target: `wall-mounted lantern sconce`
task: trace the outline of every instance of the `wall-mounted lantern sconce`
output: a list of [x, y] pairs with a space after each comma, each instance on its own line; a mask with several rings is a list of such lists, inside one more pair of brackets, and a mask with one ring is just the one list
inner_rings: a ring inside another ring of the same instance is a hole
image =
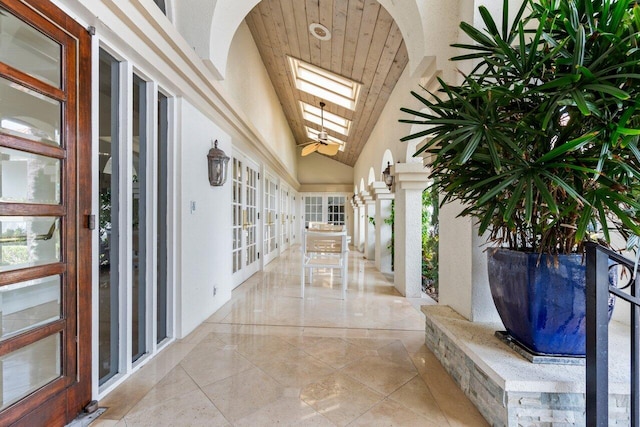
[[387, 168], [382, 172], [383, 178], [384, 183], [385, 183], [390, 191], [391, 191], [394, 181], [394, 177], [391, 173], [390, 166], [390, 162], [388, 162]]
[[208, 169], [209, 181], [211, 186], [221, 186], [226, 182], [227, 174], [227, 165], [230, 158], [224, 153], [224, 151], [218, 148], [218, 141], [215, 139], [214, 147], [210, 149], [207, 155], [208, 161]]

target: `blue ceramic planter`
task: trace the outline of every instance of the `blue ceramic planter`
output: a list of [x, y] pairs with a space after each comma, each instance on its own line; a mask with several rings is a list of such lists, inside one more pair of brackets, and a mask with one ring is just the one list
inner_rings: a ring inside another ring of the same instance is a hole
[[489, 249], [488, 254], [488, 267], [490, 287], [495, 305], [504, 325], [511, 336], [534, 353], [554, 355], [577, 356], [585, 356], [585, 261], [583, 255], [561, 255], [549, 261], [549, 256], [503, 249], [493, 250]]

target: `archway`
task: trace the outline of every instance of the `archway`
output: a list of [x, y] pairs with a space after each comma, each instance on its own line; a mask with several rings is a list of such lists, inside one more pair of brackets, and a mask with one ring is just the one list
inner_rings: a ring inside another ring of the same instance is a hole
[[368, 176], [367, 185], [368, 186], [375, 182], [375, 172], [373, 167], [370, 167]]
[[395, 164], [394, 163], [394, 161], [392, 152], [388, 149], [383, 153], [383, 155], [381, 165], [381, 171], [384, 171], [387, 167], [387, 166]]
[[[261, 0], [217, 0], [212, 14], [204, 14], [201, 18], [189, 23], [194, 28], [198, 28], [201, 34], [206, 35], [201, 40], [201, 47], [196, 50], [219, 80], [223, 80], [225, 76], [228, 54], [234, 34], [244, 19]], [[426, 29], [430, 27], [424, 24], [433, 20], [428, 12], [430, 7], [440, 7], [438, 0], [430, 0], [426, 2], [408, 1], [399, 2], [392, 0], [378, 0], [381, 6], [385, 8], [394, 20], [404, 38], [409, 58], [409, 67], [413, 74], [423, 63], [423, 59], [427, 56], [435, 56], [436, 52], [427, 43]], [[199, 3], [197, 8], [191, 3], [181, 2], [176, 3], [175, 7], [193, 10], [203, 6], [207, 9], [211, 9], [211, 1], [195, 0]], [[457, 21], [450, 24], [457, 28]], [[190, 40], [191, 45], [195, 42]], [[448, 14], [443, 16], [452, 16]]]

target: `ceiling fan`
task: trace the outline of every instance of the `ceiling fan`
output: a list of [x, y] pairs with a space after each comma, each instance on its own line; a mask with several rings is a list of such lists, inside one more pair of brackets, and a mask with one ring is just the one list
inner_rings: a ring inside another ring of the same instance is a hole
[[303, 148], [301, 152], [301, 156], [306, 156], [314, 152], [316, 152], [330, 156], [336, 155], [340, 148], [339, 144], [329, 141], [327, 132], [324, 129], [324, 108], [326, 104], [321, 101], [319, 105], [321, 109], [321, 130], [318, 134], [317, 141], [310, 141], [301, 145]]

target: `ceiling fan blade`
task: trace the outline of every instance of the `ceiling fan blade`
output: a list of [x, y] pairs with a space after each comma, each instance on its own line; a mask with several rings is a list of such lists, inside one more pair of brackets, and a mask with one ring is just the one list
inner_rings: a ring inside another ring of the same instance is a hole
[[301, 152], [301, 156], [306, 156], [318, 150], [323, 145], [317, 142], [316, 143], [308, 145], [303, 148]]
[[314, 140], [310, 140], [304, 143], [298, 144], [297, 143], [297, 147], [304, 147], [312, 144], [316, 144], [320, 141]]
[[320, 144], [318, 148], [317, 149], [319, 153], [324, 154], [330, 156], [336, 155], [337, 154], [339, 150], [339, 145], [337, 144], [330, 143], [326, 144]]

